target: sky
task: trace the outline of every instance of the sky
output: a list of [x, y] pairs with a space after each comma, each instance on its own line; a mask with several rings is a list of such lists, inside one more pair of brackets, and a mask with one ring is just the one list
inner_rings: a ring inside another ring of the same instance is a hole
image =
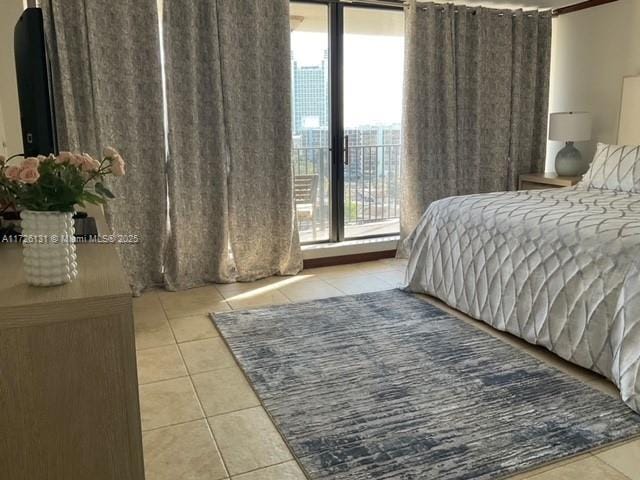
[[[371, 125], [400, 123], [402, 106], [403, 61], [404, 39], [399, 36], [384, 36], [353, 34], [346, 33], [344, 39], [344, 71], [345, 127], [350, 128], [362, 125]], [[292, 48], [294, 60], [300, 65], [320, 65], [328, 45], [328, 35], [322, 33], [293, 31], [292, 36]]]

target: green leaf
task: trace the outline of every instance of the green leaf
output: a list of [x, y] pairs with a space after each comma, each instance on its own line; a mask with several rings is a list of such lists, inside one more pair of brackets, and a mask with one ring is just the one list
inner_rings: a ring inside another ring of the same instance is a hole
[[102, 184], [102, 183], [99, 182], [95, 184], [95, 188], [97, 192], [105, 196], [110, 199], [114, 199], [115, 197], [111, 191]]
[[106, 203], [106, 201], [103, 197], [99, 196], [87, 191], [84, 191], [82, 195], [83, 200], [93, 204], [102, 204]]

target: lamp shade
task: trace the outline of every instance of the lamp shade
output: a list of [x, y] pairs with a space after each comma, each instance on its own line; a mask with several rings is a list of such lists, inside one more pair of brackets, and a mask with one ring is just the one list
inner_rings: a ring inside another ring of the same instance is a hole
[[587, 112], [561, 112], [550, 114], [549, 135], [549, 139], [559, 141], [570, 141], [574, 142], [581, 141], [586, 141], [591, 139], [592, 121], [591, 114]]

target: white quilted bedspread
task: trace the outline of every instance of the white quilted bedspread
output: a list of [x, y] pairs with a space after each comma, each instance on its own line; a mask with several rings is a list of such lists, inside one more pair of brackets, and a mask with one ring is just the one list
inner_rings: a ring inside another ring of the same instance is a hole
[[509, 332], [531, 343], [543, 346], [565, 359], [606, 376], [619, 387], [623, 401], [640, 413], [640, 194], [572, 188], [497, 193], [448, 198], [432, 203], [406, 243], [411, 250], [407, 273], [408, 290], [433, 295], [455, 308], [500, 330]]

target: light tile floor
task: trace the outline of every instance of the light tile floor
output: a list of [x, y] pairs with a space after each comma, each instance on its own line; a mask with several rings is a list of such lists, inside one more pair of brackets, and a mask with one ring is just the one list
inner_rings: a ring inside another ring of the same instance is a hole
[[[388, 289], [399, 285], [403, 279], [404, 262], [390, 259], [351, 265], [310, 269], [295, 277], [275, 277], [251, 283], [209, 286], [181, 292], [150, 292], [134, 300], [134, 309], [144, 451], [147, 480], [304, 480], [304, 476], [207, 315], [208, 313], [311, 300], [333, 296]], [[514, 477], [520, 480], [640, 480], [640, 439], [620, 445], [572, 458]], [[448, 308], [436, 300], [424, 298], [473, 325], [612, 395], [618, 395], [615, 387], [603, 378], [567, 363], [547, 352], [508, 335], [503, 334]]]

